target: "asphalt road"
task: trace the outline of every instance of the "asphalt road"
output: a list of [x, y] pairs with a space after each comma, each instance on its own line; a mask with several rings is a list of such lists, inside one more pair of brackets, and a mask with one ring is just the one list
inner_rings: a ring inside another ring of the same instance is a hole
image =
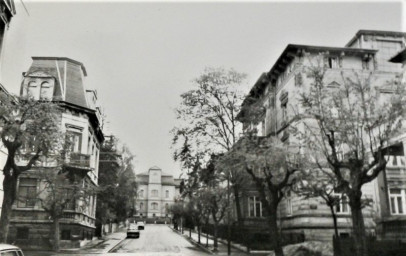
[[127, 255], [129, 252], [132, 255], [163, 255], [161, 256], [170, 255], [188, 255], [192, 256], [197, 255], [208, 255], [206, 253], [195, 246], [165, 225], [155, 225], [151, 224], [145, 226], [145, 230], [140, 230], [140, 238], [137, 239], [131, 238], [123, 240], [120, 244], [111, 250], [110, 253], [114, 253], [114, 255]]
[[117, 245], [108, 252], [107, 251], [109, 240], [98, 245], [92, 248], [84, 248], [67, 252], [62, 252], [57, 253], [49, 251], [45, 252], [39, 251], [24, 251], [25, 256], [72, 256], [76, 255], [85, 256], [147, 256], [185, 256], [210, 255], [199, 248], [196, 247], [183, 237], [165, 225], [146, 224], [145, 229], [140, 231], [140, 238], [137, 239], [133, 238], [124, 239], [118, 243], [125, 235], [125, 233], [115, 233], [115, 237], [111, 241], [112, 243]]

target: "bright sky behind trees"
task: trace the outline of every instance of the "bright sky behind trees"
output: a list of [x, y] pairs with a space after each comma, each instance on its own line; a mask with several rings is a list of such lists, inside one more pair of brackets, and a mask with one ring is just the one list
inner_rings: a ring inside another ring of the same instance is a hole
[[180, 103], [180, 94], [192, 88], [191, 81], [202, 73], [206, 66], [232, 68], [248, 74], [249, 86], [253, 84], [262, 72], [269, 70], [288, 43], [334, 46], [344, 46], [359, 29], [405, 31], [406, 27], [402, 26], [402, 1], [357, 1], [319, 2], [313, 1], [279, 2], [263, 1], [254, 3], [246, 2], [143, 2], [127, 1], [123, 2], [71, 1], [23, 1], [29, 14], [24, 9], [20, 0], [15, 0], [17, 12], [11, 23], [7, 36], [4, 50], [1, 82], [10, 92], [19, 93], [22, 72], [26, 71], [31, 63], [31, 56], [54, 56], [67, 57], [83, 62], [88, 72], [87, 87], [98, 91], [100, 102], [105, 110], [111, 131], [125, 143], [136, 156], [135, 165], [137, 172], [147, 171], [149, 167], [156, 165], [175, 176], [179, 174], [179, 165], [173, 162], [170, 148], [171, 138], [169, 131], [175, 125], [175, 115], [173, 109]]

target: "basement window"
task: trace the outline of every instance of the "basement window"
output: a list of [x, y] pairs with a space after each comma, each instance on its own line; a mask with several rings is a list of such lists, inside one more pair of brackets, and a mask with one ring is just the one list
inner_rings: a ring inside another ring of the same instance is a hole
[[21, 228], [17, 228], [17, 236], [16, 234], [17, 239], [29, 239], [29, 228], [27, 227], [19, 227]]

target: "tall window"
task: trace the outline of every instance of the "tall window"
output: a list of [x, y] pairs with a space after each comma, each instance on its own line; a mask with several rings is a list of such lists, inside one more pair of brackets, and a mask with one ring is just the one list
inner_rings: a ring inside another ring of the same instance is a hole
[[141, 201], [140, 206], [140, 210], [143, 210], [143, 203]]
[[285, 125], [287, 121], [288, 117], [287, 119], [287, 102], [282, 104], [281, 103], [282, 119], [282, 125]]
[[158, 203], [154, 202], [155, 203], [151, 203], [151, 206], [152, 210], [157, 210], [158, 208]]
[[289, 191], [288, 190], [286, 197], [286, 213], [288, 216], [292, 215], [293, 211], [292, 202], [291, 192]]
[[335, 206], [335, 209], [336, 213], [350, 213], [349, 201], [347, 196], [342, 194], [343, 193], [334, 193], [334, 196], [338, 198], [339, 199], [339, 203]]
[[81, 133], [73, 132], [69, 132], [69, 138], [71, 142], [71, 152], [80, 153], [81, 149], [82, 139], [82, 135]]
[[249, 217], [262, 217], [262, 204], [259, 198], [260, 197], [254, 196], [250, 197], [249, 196], [249, 200], [248, 209]]
[[74, 191], [71, 189], [65, 189], [64, 191], [64, 195], [63, 195], [66, 200], [69, 200], [66, 205], [65, 208], [67, 210], [75, 210], [75, 203], [76, 203], [74, 199], [72, 198], [74, 198], [73, 193], [74, 195]]
[[169, 199], [169, 190], [166, 190], [166, 195], [165, 193], [167, 199], [168, 197]]
[[405, 210], [406, 206], [406, 194], [405, 189], [390, 188], [389, 191], [390, 204], [391, 214], [396, 215], [404, 215], [406, 214]]
[[158, 190], [152, 190], [151, 192], [151, 196], [156, 197], [158, 197]]
[[139, 192], [139, 196], [140, 198], [144, 197], [144, 190], [140, 190]]
[[37, 186], [37, 181], [36, 179], [28, 178], [21, 178], [19, 183], [18, 198], [18, 207], [25, 208], [33, 208], [35, 205], [37, 195], [36, 184]]
[[328, 60], [328, 67], [331, 68], [337, 68], [338, 66], [338, 58], [336, 57], [329, 57]]
[[169, 205], [167, 202], [165, 205], [165, 213], [168, 213], [169, 211]]

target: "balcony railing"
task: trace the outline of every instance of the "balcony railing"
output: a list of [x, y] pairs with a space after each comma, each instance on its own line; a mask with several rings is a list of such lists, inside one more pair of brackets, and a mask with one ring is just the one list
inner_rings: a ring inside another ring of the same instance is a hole
[[91, 163], [91, 155], [78, 153], [71, 153], [67, 159], [65, 163], [67, 166], [81, 168], [94, 168], [92, 164]]

